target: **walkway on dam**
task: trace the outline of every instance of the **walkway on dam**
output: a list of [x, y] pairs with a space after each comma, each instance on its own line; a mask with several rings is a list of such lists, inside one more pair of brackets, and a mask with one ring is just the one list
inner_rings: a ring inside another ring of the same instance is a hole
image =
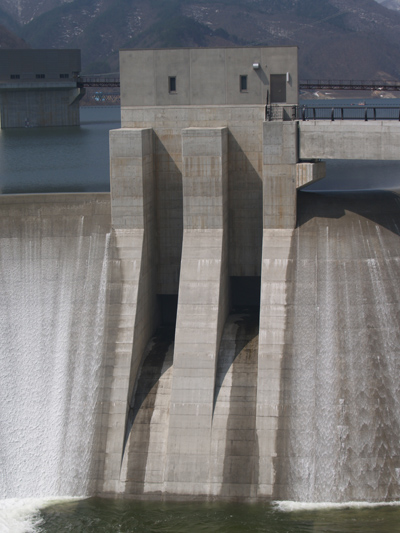
[[[400, 81], [392, 80], [387, 81], [379, 80], [318, 80], [308, 79], [299, 81], [299, 90], [318, 90], [322, 89], [339, 90], [365, 90], [372, 91], [376, 90], [383, 91], [400, 91]], [[83, 87], [120, 87], [120, 80], [119, 76], [112, 77], [106, 76], [80, 76], [78, 82], [78, 86]]]

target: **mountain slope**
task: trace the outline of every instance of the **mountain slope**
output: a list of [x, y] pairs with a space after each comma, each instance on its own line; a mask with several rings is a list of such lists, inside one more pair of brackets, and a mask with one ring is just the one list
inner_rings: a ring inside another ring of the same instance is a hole
[[386, 8], [374, 0], [113, 0], [18, 0], [16, 4], [9, 0], [0, 0], [0, 9], [12, 11], [11, 6], [19, 7], [19, 18], [12, 23], [27, 21], [35, 9], [43, 12], [21, 27], [21, 35], [31, 46], [39, 48], [82, 48], [83, 69], [89, 72], [113, 70], [118, 69], [118, 49], [126, 47], [151, 47], [265, 45], [299, 45], [300, 73], [302, 77], [359, 78], [400, 78], [400, 13]]

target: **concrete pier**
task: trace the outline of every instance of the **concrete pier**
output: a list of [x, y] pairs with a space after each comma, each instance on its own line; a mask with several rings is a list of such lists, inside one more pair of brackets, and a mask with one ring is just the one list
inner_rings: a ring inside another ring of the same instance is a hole
[[104, 461], [104, 475], [101, 492], [106, 493], [114, 493], [123, 492], [125, 484], [129, 482], [125, 470], [121, 468], [127, 429], [126, 421], [130, 403], [133, 396], [138, 370], [146, 344], [154, 330], [156, 319], [155, 271], [156, 263], [154, 240], [155, 223], [152, 131], [148, 129], [127, 129], [112, 131], [110, 135], [111, 185], [111, 200], [113, 232], [112, 237], [113, 241], [108, 303], [107, 342], [110, 361], [106, 378], [106, 384], [109, 394], [103, 416], [103, 433], [105, 438]]
[[[278, 418], [282, 359], [286, 349], [286, 314], [291, 235], [296, 223], [296, 188], [322, 175], [312, 161], [298, 167], [298, 123], [284, 120], [265, 122], [266, 97], [297, 104], [297, 49], [206, 50], [200, 51], [143, 51], [122, 53], [122, 129], [111, 132], [111, 195], [114, 243], [112, 280], [110, 287], [111, 316], [108, 347], [115, 358], [109, 373], [110, 396], [104, 410], [104, 469], [98, 492], [146, 498], [216, 498], [253, 500], [272, 496], [275, 478], [274, 461], [279, 445]], [[156, 348], [162, 316], [161, 300], [177, 296], [178, 301], [174, 343]], [[269, 76], [275, 76], [282, 95], [268, 95]], [[132, 68], [153, 68], [153, 76], [135, 76]], [[216, 77], [207, 78], [207, 65], [211, 65]], [[158, 364], [149, 355], [158, 350]], [[154, 381], [148, 377], [152, 367]], [[197, 91], [200, 82], [205, 92]]]
[[200, 495], [209, 494], [211, 428], [212, 422], [216, 365], [219, 345], [228, 310], [229, 295], [228, 291], [227, 224], [228, 220], [227, 197], [227, 170], [228, 140], [226, 128], [189, 128], [182, 131], [184, 228], [175, 343], [168, 443], [165, 479], [166, 493]]

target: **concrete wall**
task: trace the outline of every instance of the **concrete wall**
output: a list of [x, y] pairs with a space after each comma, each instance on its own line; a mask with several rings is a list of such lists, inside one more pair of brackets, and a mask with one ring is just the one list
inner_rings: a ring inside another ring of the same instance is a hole
[[300, 139], [300, 159], [355, 159], [378, 160], [400, 160], [400, 123], [396, 121], [341, 121], [299, 121]]
[[229, 271], [232, 276], [260, 276], [262, 228], [262, 126], [265, 113], [265, 106], [250, 106], [242, 107], [232, 106], [208, 107], [183, 106], [162, 108], [154, 107], [128, 107], [121, 110], [122, 127], [152, 127], [154, 131], [154, 147], [158, 235], [157, 242], [159, 264], [157, 290], [158, 294], [177, 294], [181, 259], [183, 227], [182, 143], [182, 129], [193, 127], [228, 127], [229, 207]]
[[[252, 398], [251, 423], [221, 397], [215, 421], [216, 382], [223, 393], [240, 394], [246, 357], [232, 370], [240, 341], [231, 339], [231, 326], [226, 326], [226, 348], [219, 349], [230, 307], [229, 276], [261, 276], [263, 283], [263, 301], [269, 305], [276, 286], [268, 286], [269, 265], [261, 267], [261, 254], [274, 254], [280, 259], [280, 244], [272, 243], [265, 231], [285, 230], [285, 247], [295, 222], [297, 145], [297, 124], [288, 122], [265, 123], [265, 107], [270, 73], [288, 73], [287, 92], [289, 103], [297, 103], [297, 48], [247, 48], [243, 49], [155, 50], [123, 51], [121, 57], [122, 128], [111, 133], [111, 190], [114, 233], [113, 277], [110, 287], [111, 309], [108, 346], [110, 359], [114, 356], [108, 379], [110, 395], [106, 402], [102, 429], [104, 470], [98, 486], [101, 494], [133, 494], [139, 497], [189, 497], [256, 498], [262, 482], [262, 495], [272, 495], [272, 442], [276, 437], [275, 426], [266, 420], [262, 406], [268, 399], [268, 387], [280, 379], [276, 365], [270, 382], [267, 377], [269, 352], [265, 350], [257, 364], [257, 334], [252, 332], [251, 369], [245, 381]], [[133, 448], [141, 439], [129, 438], [124, 449], [124, 431], [142, 358], [158, 320], [155, 294], [179, 295], [170, 390], [169, 416], [167, 397], [163, 398], [162, 443], [154, 431], [141, 429], [144, 435], [152, 435], [151, 457]], [[269, 319], [276, 311], [269, 308], [263, 316], [262, 343], [274, 344], [274, 340], [267, 340], [281, 324], [271, 323]], [[218, 353], [231, 365], [225, 370], [233, 384], [224, 383], [224, 374], [217, 376]], [[248, 75], [248, 92], [240, 93], [239, 75]], [[250, 452], [242, 441], [243, 428], [253, 441]], [[168, 92], [169, 76], [176, 77], [176, 93]], [[244, 483], [240, 479], [246, 464], [252, 465]], [[257, 366], [260, 393], [256, 396]], [[258, 438], [267, 445], [259, 451]], [[246, 406], [246, 398], [241, 396], [242, 408]], [[253, 63], [259, 62], [261, 68], [254, 70]], [[136, 464], [138, 475], [131, 469]]]
[[[0, 94], [1, 128], [28, 127], [67, 126], [76, 126], [80, 124], [79, 105], [79, 101], [84, 93], [84, 89], [77, 88], [75, 83], [69, 82], [69, 84], [61, 84], [65, 87], [42, 84], [35, 84], [35, 87], [22, 89], [14, 84], [6, 89], [3, 89], [0, 83]], [[37, 85], [44, 85], [41, 88]]]
[[[245, 105], [258, 104], [265, 105], [267, 101], [267, 94], [270, 90], [270, 74], [287, 74], [286, 91], [288, 104], [298, 104], [298, 84], [297, 47], [247, 47], [238, 48], [159, 50], [123, 50], [120, 54], [121, 84], [121, 107], [132, 106], [219, 105]], [[240, 75], [247, 75], [247, 91], [240, 91]], [[171, 76], [176, 78], [176, 91], [170, 93], [168, 80]], [[260, 65], [258, 69], [253, 68], [254, 62]]]
[[125, 445], [127, 415], [134, 393], [138, 370], [145, 348], [155, 328], [157, 321], [155, 284], [156, 252], [154, 243], [155, 225], [153, 154], [152, 131], [147, 129], [112, 130], [110, 137], [112, 218], [112, 254], [109, 284], [107, 341], [109, 364], [105, 379], [107, 396], [104, 405], [102, 425], [102, 453], [103, 469], [100, 475], [98, 488], [103, 494], [123, 492], [127, 476], [121, 468]]
[[184, 228], [175, 343], [168, 443], [165, 473], [165, 492], [177, 495], [204, 495], [209, 493], [211, 435], [214, 395], [216, 364], [221, 336], [229, 308], [227, 227], [228, 221], [228, 137], [226, 128], [188, 128], [183, 131], [183, 158]]

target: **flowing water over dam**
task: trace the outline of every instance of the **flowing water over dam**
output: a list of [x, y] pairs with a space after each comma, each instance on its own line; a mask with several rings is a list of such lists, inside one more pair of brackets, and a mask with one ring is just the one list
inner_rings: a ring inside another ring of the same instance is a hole
[[[283, 362], [280, 429], [284, 434], [284, 450], [276, 461], [277, 487], [288, 486], [287, 492], [276, 492], [275, 498], [302, 501], [383, 501], [399, 499], [400, 459], [399, 357], [400, 267], [400, 202], [397, 193], [372, 191], [340, 193], [299, 193], [298, 225], [292, 240], [292, 283], [288, 285], [288, 298], [292, 303], [287, 319], [287, 332], [293, 332], [293, 347]], [[1, 217], [1, 356], [2, 360], [1, 415], [1, 497], [84, 495], [89, 490], [92, 453], [103, 351], [108, 254], [107, 221], [100, 230], [86, 216], [28, 216], [19, 220], [17, 216]], [[258, 451], [256, 420], [258, 313], [240, 312], [229, 316], [220, 345], [216, 377], [211, 449], [215, 480], [236, 482], [239, 477], [248, 487], [248, 496], [256, 495]], [[125, 466], [127, 477], [144, 490], [147, 476], [154, 476], [165, 452], [173, 356], [173, 327], [161, 328], [148, 347], [131, 408], [128, 436], [137, 454], [131, 454]]]
[[[84, 495], [88, 493], [93, 456], [93, 440], [97, 416], [96, 412], [103, 352], [108, 243], [108, 234], [87, 216], [63, 200], [49, 204], [44, 197], [31, 198], [32, 216], [21, 216], [16, 203], [9, 209], [3, 196], [0, 230], [1, 235], [0, 258], [1, 321], [0, 330], [1, 385], [0, 390], [0, 498], [12, 498]], [[97, 202], [89, 200], [86, 204], [86, 211]]]
[[287, 483], [288, 492], [277, 497], [298, 501], [383, 501], [400, 499], [400, 332], [399, 328], [400, 296], [400, 197], [392, 192], [369, 191], [352, 193], [299, 194], [298, 224], [292, 244], [293, 274], [294, 283], [288, 288], [293, 305], [287, 320], [287, 330], [293, 329], [293, 350], [283, 363], [285, 375], [281, 402], [285, 407], [285, 416], [281, 416], [281, 427], [285, 435], [285, 455], [290, 460], [277, 463], [278, 483]]
[[[304, 502], [379, 502], [400, 500], [400, 361], [400, 288], [400, 200], [396, 192], [374, 190], [342, 193], [298, 193], [298, 226], [293, 232], [287, 284], [286, 349], [282, 364], [279, 435], [285, 435], [275, 460], [276, 484], [274, 499], [296, 501], [280, 508], [300, 509]], [[99, 426], [98, 404], [102, 397], [102, 370], [106, 362], [104, 330], [107, 319], [107, 276], [111, 267], [109, 195], [77, 195], [61, 214], [52, 215], [51, 196], [30, 196], [6, 210], [4, 194], [0, 199], [0, 358], [1, 362], [0, 415], [0, 499], [93, 494], [96, 432]], [[348, 511], [305, 511], [286, 514], [267, 504], [248, 506], [218, 504], [185, 506], [142, 502], [133, 504], [91, 499], [78, 502], [61, 503], [43, 511], [42, 531], [57, 533], [67, 527], [85, 530], [125, 531], [172, 530], [265, 531], [281, 532], [332, 531], [375, 533], [378, 520], [382, 531], [398, 531], [399, 511], [394, 507]], [[217, 358], [210, 444], [212, 479], [218, 496], [232, 497], [232, 485], [241, 480], [245, 497], [257, 497], [260, 458], [265, 451], [259, 449], [257, 430], [258, 313], [231, 310], [224, 328]], [[125, 444], [132, 450], [125, 456], [121, 471], [139, 496], [149, 490], [149, 481], [161, 480], [167, 442], [174, 354], [173, 331], [160, 328], [143, 353], [143, 363], [131, 403]], [[384, 186], [376, 177], [378, 167], [382, 180], [391, 174], [387, 187], [398, 184], [398, 163], [368, 162], [358, 172], [359, 185]], [[348, 174], [339, 177], [347, 182], [357, 163], [348, 164]], [[0, 500], [0, 531], [4, 507]], [[29, 212], [21, 216], [23, 203]], [[95, 206], [103, 205], [100, 215]]]

